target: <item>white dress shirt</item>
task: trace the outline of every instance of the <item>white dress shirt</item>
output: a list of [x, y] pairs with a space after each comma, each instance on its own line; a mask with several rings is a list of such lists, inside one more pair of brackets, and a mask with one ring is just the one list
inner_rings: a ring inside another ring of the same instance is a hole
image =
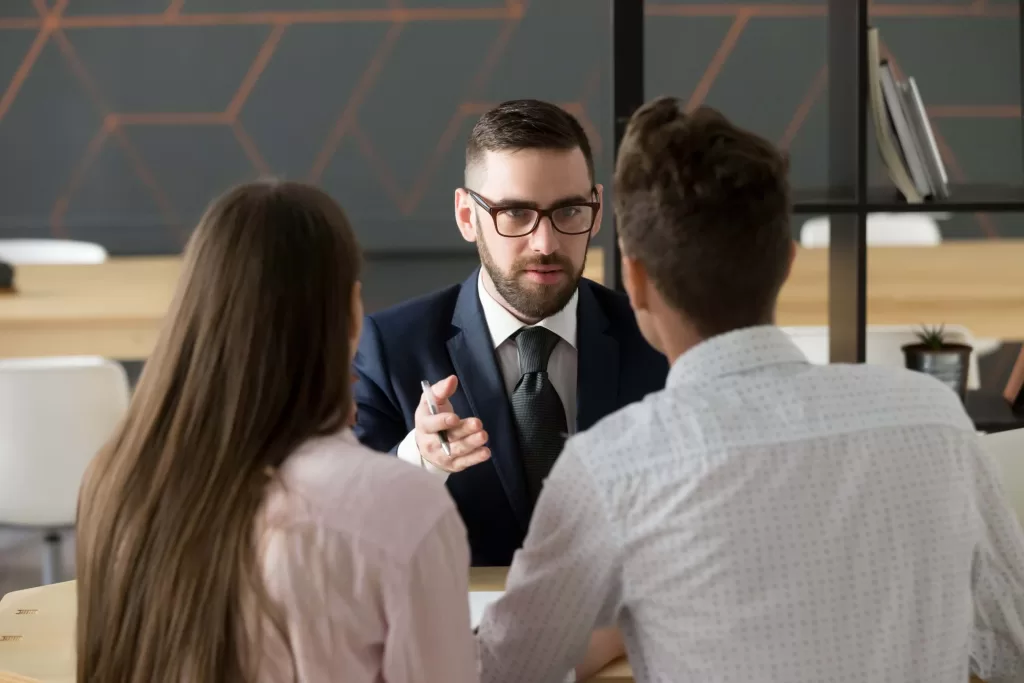
[[[558, 335], [559, 339], [548, 360], [548, 371], [549, 378], [565, 409], [567, 426], [570, 434], [575, 432], [576, 418], [578, 357], [577, 352], [577, 319], [578, 291], [563, 309], [554, 315], [539, 321], [536, 326], [546, 328]], [[495, 351], [499, 369], [504, 380], [507, 393], [510, 397], [521, 377], [521, 373], [516, 340], [512, 338], [520, 329], [527, 326], [493, 298], [484, 287], [482, 271], [478, 281], [478, 294], [485, 319]], [[421, 458], [415, 440], [415, 432], [411, 431], [399, 445], [397, 452], [399, 458], [413, 464], [420, 465], [444, 478], [448, 474]]]
[[673, 364], [664, 390], [603, 419], [593, 428], [571, 438], [544, 485], [525, 543], [514, 559], [504, 597], [486, 610], [477, 636], [483, 681], [554, 681], [582, 655], [593, 627], [621, 626], [636, 681], [728, 681], [965, 683], [970, 668], [989, 683], [1024, 678], [1024, 536], [958, 397], [925, 374], [865, 365], [811, 365], [781, 329], [758, 327], [722, 335], [694, 347]]

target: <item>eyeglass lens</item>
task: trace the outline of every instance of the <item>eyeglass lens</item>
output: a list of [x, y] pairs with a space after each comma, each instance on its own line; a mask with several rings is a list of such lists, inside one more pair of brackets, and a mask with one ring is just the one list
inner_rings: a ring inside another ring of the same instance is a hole
[[[508, 208], [496, 213], [495, 218], [496, 228], [499, 234], [511, 237], [525, 235], [533, 230], [538, 221], [538, 213], [535, 209], [523, 208]], [[588, 232], [593, 224], [594, 214], [593, 208], [588, 206], [566, 206], [555, 209], [551, 212], [551, 218], [555, 228], [564, 233], [575, 234]]]

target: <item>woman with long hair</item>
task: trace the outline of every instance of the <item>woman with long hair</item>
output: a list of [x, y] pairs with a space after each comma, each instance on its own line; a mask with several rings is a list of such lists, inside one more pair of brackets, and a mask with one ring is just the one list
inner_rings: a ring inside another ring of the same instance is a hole
[[231, 190], [211, 204], [189, 242], [175, 298], [122, 425], [91, 465], [80, 494], [77, 533], [78, 612], [77, 633], [78, 683], [242, 683], [270, 681], [432, 681], [454, 683], [476, 680], [476, 659], [470, 627], [467, 591], [469, 557], [465, 529], [442, 483], [426, 472], [360, 446], [349, 428], [354, 416], [350, 366], [361, 328], [360, 257], [355, 237], [341, 208], [320, 190], [297, 183], [260, 181]]

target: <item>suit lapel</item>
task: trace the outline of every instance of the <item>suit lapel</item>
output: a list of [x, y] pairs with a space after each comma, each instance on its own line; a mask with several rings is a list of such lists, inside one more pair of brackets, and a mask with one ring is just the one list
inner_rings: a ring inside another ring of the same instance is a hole
[[590, 283], [583, 278], [579, 286], [577, 321], [578, 368], [577, 431], [587, 430], [598, 421], [618, 408], [619, 378], [619, 342], [611, 333], [609, 321], [597, 300]]
[[[510, 502], [524, 530], [528, 527], [530, 510], [518, 449], [518, 441], [505, 388], [479, 299], [477, 282], [478, 268], [462, 285], [451, 322], [458, 330], [447, 342], [447, 349], [459, 380], [459, 388], [453, 399], [464, 393], [469, 411], [481, 420], [490, 437], [491, 458]], [[462, 406], [455, 404], [456, 410], [462, 412]]]

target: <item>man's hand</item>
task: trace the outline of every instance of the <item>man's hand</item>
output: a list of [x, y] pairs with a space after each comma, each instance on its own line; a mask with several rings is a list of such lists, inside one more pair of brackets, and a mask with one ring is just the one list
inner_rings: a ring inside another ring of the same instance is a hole
[[[454, 393], [458, 385], [457, 377], [452, 375], [433, 385], [432, 389], [438, 409], [438, 415], [432, 415], [423, 396], [415, 413], [415, 441], [421, 457], [446, 473], [458, 472], [487, 460], [490, 456], [490, 450], [485, 446], [488, 436], [479, 419], [473, 418], [462, 420], [454, 412], [449, 399]], [[450, 457], [442, 451], [438, 431], [446, 430], [451, 452]]]
[[590, 679], [611, 663], [626, 655], [625, 645], [621, 633], [618, 628], [597, 629], [592, 633], [588, 649], [583, 660], [575, 668], [576, 681], [584, 681]]

